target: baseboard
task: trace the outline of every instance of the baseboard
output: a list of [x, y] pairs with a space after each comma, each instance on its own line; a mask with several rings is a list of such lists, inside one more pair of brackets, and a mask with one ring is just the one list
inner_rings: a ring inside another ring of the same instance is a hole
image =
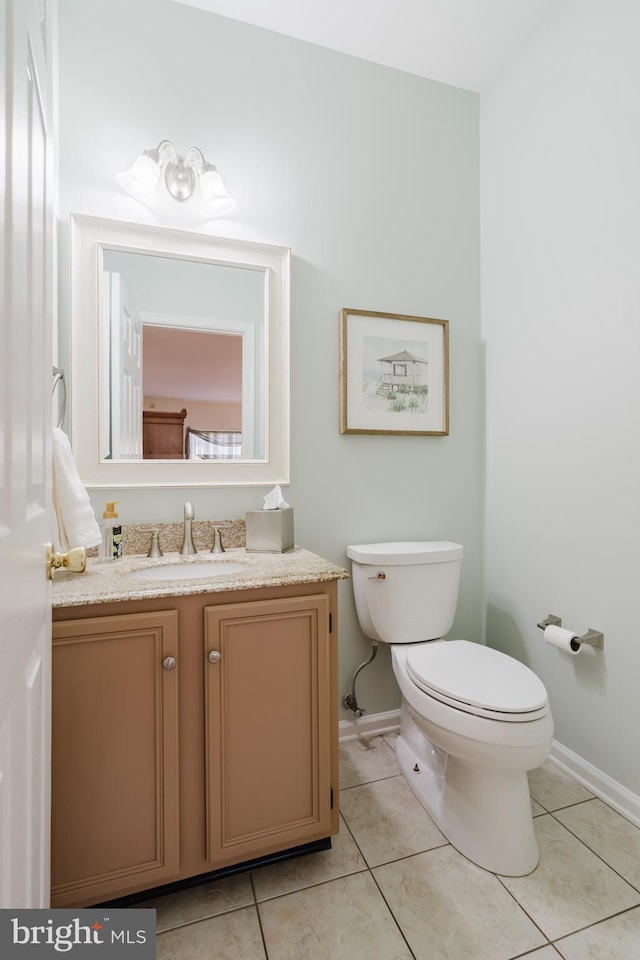
[[345, 742], [363, 737], [368, 737], [398, 732], [400, 728], [400, 710], [376, 714], [366, 715], [358, 719], [339, 721], [339, 742]]
[[[558, 742], [554, 740], [549, 760], [595, 795], [640, 828], [640, 796], [635, 794], [581, 757]], [[400, 710], [368, 715], [357, 719], [339, 721], [339, 742], [346, 742], [363, 737], [369, 737], [399, 732], [400, 726]]]
[[640, 797], [558, 742], [554, 740], [549, 760], [585, 787], [591, 792], [640, 828]]

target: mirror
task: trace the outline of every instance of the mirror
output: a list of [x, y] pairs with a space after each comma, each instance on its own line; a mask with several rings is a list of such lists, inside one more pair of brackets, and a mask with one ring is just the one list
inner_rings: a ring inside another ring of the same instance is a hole
[[71, 255], [71, 364], [72, 370], [71, 439], [80, 476], [87, 487], [227, 485], [257, 485], [289, 482], [290, 405], [289, 334], [289, 249], [72, 214], [70, 225]]
[[[265, 457], [265, 424], [262, 415], [265, 378], [265, 272], [243, 267], [192, 261], [103, 248], [103, 297], [99, 320], [100, 342], [104, 344], [100, 368], [101, 434], [101, 457], [105, 460], [180, 459], [205, 457], [253, 460]], [[199, 453], [201, 444], [187, 442], [195, 434], [226, 438], [228, 452], [221, 443], [212, 445], [213, 454]], [[179, 425], [166, 415], [187, 410]]]

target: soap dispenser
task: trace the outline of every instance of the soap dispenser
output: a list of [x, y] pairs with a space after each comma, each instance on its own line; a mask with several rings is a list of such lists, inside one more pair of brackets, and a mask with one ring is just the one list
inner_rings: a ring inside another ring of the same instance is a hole
[[102, 534], [102, 538], [100, 554], [100, 559], [104, 561], [109, 561], [117, 559], [122, 556], [122, 528], [118, 522], [118, 514], [115, 508], [118, 501], [113, 502], [107, 502], [105, 511], [103, 513], [103, 521], [101, 525]]

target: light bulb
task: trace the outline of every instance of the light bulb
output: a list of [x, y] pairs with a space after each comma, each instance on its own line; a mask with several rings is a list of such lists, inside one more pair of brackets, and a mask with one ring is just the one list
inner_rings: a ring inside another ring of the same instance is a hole
[[201, 213], [205, 216], [217, 217], [231, 212], [236, 206], [236, 201], [228, 195], [221, 178], [213, 164], [204, 161], [199, 180], [199, 184], [201, 199]]
[[147, 150], [137, 158], [133, 165], [126, 171], [117, 174], [117, 179], [121, 186], [134, 198], [148, 205], [153, 203], [155, 190], [160, 174], [160, 158], [157, 150]]

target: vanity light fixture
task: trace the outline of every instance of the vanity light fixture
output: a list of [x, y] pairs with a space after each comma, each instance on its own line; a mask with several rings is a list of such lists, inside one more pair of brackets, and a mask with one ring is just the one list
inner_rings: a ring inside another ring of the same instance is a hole
[[164, 139], [155, 149], [145, 150], [128, 170], [117, 174], [118, 183], [132, 196], [148, 206], [153, 203], [156, 188], [163, 168], [165, 185], [171, 196], [178, 201], [189, 200], [198, 185], [200, 196], [200, 212], [207, 217], [218, 217], [231, 212], [236, 207], [236, 201], [228, 195], [216, 167], [207, 161], [199, 148], [191, 146], [184, 157], [179, 156], [172, 142]]

